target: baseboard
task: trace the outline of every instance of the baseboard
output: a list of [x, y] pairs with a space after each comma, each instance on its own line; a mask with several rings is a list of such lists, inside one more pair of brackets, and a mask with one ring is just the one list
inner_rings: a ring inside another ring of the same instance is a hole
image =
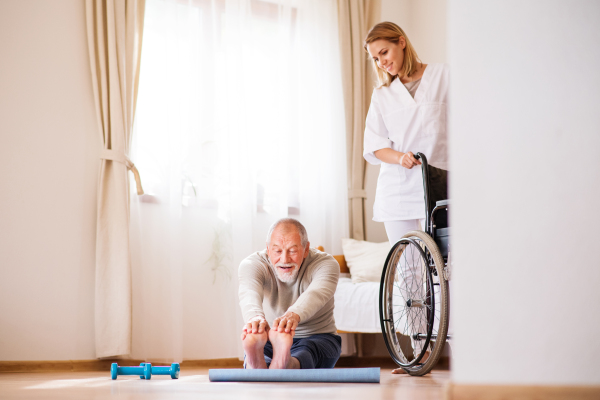
[[[380, 356], [366, 356], [362, 357], [354, 356], [345, 356], [340, 358], [336, 364], [336, 367], [341, 367], [345, 368], [349, 367], [353, 368], [376, 367], [391, 369], [399, 368], [398, 367], [390, 356], [378, 357]], [[441, 357], [437, 364], [434, 367], [435, 370], [450, 370], [450, 361], [449, 357]]]
[[392, 369], [397, 367], [393, 360], [389, 357], [368, 357], [348, 356], [340, 357], [335, 366], [343, 368], [359, 368], [374, 367], [387, 368]]
[[[109, 371], [112, 363], [116, 362], [121, 366], [134, 366], [138, 365], [142, 362], [154, 362], [150, 360], [118, 359], [103, 359], [101, 360], [75, 360], [53, 361], [0, 361], [0, 372], [46, 372], [63, 371], [67, 372], [80, 371]], [[239, 368], [243, 366], [243, 362], [236, 358], [228, 358], [226, 359], [196, 360], [185, 360], [180, 363], [181, 368]], [[169, 363], [159, 361], [155, 364], [162, 365], [168, 365]]]
[[447, 388], [447, 400], [555, 400], [596, 400], [600, 399], [600, 386], [551, 386], [501, 385], [471, 385], [450, 383]]
[[244, 362], [238, 358], [229, 358], [225, 359], [199, 360], [185, 360], [180, 364], [181, 368], [242, 368]]

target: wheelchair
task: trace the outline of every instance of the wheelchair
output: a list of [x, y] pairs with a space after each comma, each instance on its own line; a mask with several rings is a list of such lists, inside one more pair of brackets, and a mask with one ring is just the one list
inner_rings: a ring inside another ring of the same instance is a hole
[[409, 232], [393, 245], [386, 259], [381, 278], [379, 298], [379, 311], [381, 327], [387, 349], [394, 362], [409, 374], [415, 376], [421, 376], [430, 372], [441, 356], [446, 340], [450, 338], [448, 334], [449, 314], [449, 292], [450, 264], [448, 210], [450, 202], [447, 195], [447, 171], [429, 165], [424, 154], [418, 152], [415, 157], [421, 160], [426, 214], [424, 231], [417, 230]]

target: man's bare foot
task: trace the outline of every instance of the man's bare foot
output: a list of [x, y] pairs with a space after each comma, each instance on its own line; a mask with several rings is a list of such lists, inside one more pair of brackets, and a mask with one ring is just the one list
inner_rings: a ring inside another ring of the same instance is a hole
[[267, 369], [267, 365], [264, 356], [264, 347], [267, 341], [268, 335], [266, 331], [262, 333], [243, 333], [242, 336], [243, 347], [246, 357], [246, 369]]
[[299, 363], [297, 359], [291, 357], [290, 349], [293, 343], [293, 332], [287, 333], [283, 331], [278, 331], [274, 329], [271, 329], [268, 334], [273, 350], [273, 358], [269, 368], [274, 369], [299, 368]]

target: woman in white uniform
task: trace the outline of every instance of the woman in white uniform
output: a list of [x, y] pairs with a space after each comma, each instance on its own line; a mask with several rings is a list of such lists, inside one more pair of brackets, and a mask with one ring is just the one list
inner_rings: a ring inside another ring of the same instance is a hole
[[381, 165], [374, 206], [374, 221], [383, 222], [390, 242], [394, 244], [408, 231], [421, 228], [420, 220], [425, 218], [423, 186], [420, 168], [413, 168], [421, 163], [413, 155], [417, 152], [423, 152], [432, 166], [447, 170], [447, 140], [446, 131], [447, 117], [448, 67], [444, 64], [422, 64], [403, 30], [394, 23], [384, 22], [376, 25], [370, 30], [365, 41], [365, 48], [372, 59], [379, 80], [378, 87], [374, 89], [367, 117], [364, 138], [364, 157], [370, 164]]
[[[381, 165], [376, 192], [373, 221], [383, 222], [391, 245], [409, 231], [422, 228], [425, 217], [424, 195], [420, 163], [413, 155], [418, 152], [424, 153], [431, 165], [447, 170], [447, 116], [448, 68], [445, 64], [423, 64], [403, 30], [393, 22], [383, 22], [374, 26], [367, 35], [364, 46], [371, 58], [378, 77], [378, 87], [374, 89], [366, 121], [363, 156], [370, 164]], [[409, 282], [414, 271], [405, 271]], [[397, 374], [403, 371], [395, 370]], [[412, 345], [419, 346], [419, 342]]]

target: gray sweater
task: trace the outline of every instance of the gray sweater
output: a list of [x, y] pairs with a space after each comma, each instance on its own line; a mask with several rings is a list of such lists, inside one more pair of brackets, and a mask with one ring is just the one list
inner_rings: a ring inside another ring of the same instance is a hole
[[311, 248], [309, 254], [300, 267], [296, 280], [292, 282], [282, 282], [277, 277], [275, 269], [268, 257], [266, 249], [251, 255], [242, 261], [239, 268], [239, 299], [242, 312], [245, 322], [256, 316], [263, 316], [270, 326], [274, 319], [290, 311], [299, 315], [300, 321], [296, 331], [295, 337], [300, 338], [320, 333], [336, 333], [336, 328], [333, 315], [334, 305], [334, 296], [339, 277], [339, 266], [337, 262], [331, 255]]

